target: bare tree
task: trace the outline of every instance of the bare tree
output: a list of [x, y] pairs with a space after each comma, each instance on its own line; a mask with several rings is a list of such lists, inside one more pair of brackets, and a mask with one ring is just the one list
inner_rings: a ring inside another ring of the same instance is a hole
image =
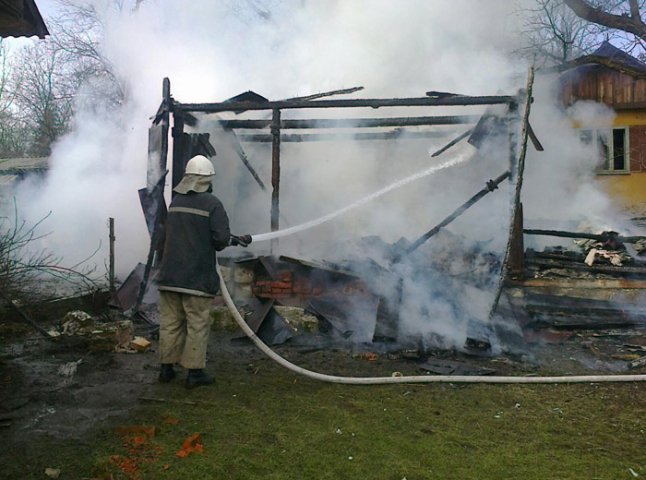
[[566, 62], [595, 48], [600, 43], [600, 27], [590, 23], [580, 18], [559, 0], [536, 0], [536, 7], [526, 11], [526, 20], [522, 34], [523, 38], [523, 46], [519, 51], [523, 56], [529, 58], [538, 67]]
[[[110, 110], [122, 104], [126, 95], [124, 84], [115, 73], [115, 69], [100, 49], [105, 28], [101, 20], [103, 12], [97, 11], [94, 4], [64, 0], [58, 0], [59, 9], [56, 17], [48, 19], [48, 27], [51, 33], [50, 37], [23, 48], [11, 57], [11, 69], [4, 69], [0, 78], [0, 156], [25, 155], [45, 156], [49, 154], [52, 142], [68, 131], [75, 111], [79, 109]], [[108, 8], [123, 10], [127, 2], [123, 0], [114, 0], [103, 4]], [[11, 98], [11, 102], [3, 102], [4, 97]]]
[[[125, 83], [118, 77], [114, 66], [105, 55], [102, 48], [105, 26], [102, 20], [102, 12], [98, 12], [95, 4], [74, 2], [69, 0], [59, 0], [60, 9], [58, 16], [49, 21], [50, 29], [54, 32], [51, 37], [52, 47], [70, 67], [70, 74], [75, 77], [75, 82], [80, 86], [84, 86], [84, 97], [82, 101], [85, 106], [100, 105], [104, 107], [112, 108], [122, 104], [126, 95]], [[124, 11], [126, 7], [124, 0], [114, 0], [105, 4], [105, 9], [114, 9], [118, 11]], [[133, 10], [139, 6], [141, 0], [134, 5]]]
[[42, 156], [48, 155], [51, 143], [66, 131], [72, 112], [72, 104], [75, 91], [79, 86], [70, 80], [60, 55], [56, 50], [52, 50], [48, 44], [34, 44], [21, 50], [15, 59], [12, 80], [12, 89], [14, 97], [15, 117], [31, 135], [31, 141], [26, 154]]
[[582, 55], [589, 54], [604, 41], [610, 41], [616, 46], [642, 60], [646, 59], [646, 26], [640, 14], [646, 10], [646, 0], [535, 0], [535, 7], [523, 11], [526, 18], [523, 33], [523, 46], [517, 51], [523, 56], [532, 60], [539, 67], [563, 63]]
[[642, 16], [646, 8], [646, 0], [600, 1], [572, 0], [562, 0], [578, 17], [590, 23], [598, 25], [612, 31], [621, 33], [627, 40], [624, 49], [630, 52], [637, 51], [637, 55], [643, 58], [646, 51], [646, 24], [643, 20]]

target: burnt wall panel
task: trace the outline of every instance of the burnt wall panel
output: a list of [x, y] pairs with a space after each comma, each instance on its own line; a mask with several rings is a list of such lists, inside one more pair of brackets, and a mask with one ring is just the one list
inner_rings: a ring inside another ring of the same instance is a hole
[[646, 125], [631, 126], [629, 131], [630, 153], [630, 172], [642, 172], [646, 171]]

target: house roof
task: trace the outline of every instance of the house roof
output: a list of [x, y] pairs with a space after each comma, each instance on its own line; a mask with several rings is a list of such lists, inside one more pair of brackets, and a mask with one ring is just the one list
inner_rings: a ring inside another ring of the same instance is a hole
[[48, 169], [49, 165], [49, 157], [29, 157], [27, 158], [0, 158], [0, 174], [4, 174], [20, 172], [39, 171]]
[[43, 39], [49, 32], [39, 11], [34, 0], [0, 0], [0, 37], [27, 37], [36, 36]]
[[572, 69], [582, 67], [592, 67], [600, 65], [625, 73], [634, 77], [646, 77], [646, 64], [627, 53], [619, 49], [608, 42], [604, 41], [599, 48], [590, 54], [579, 57], [556, 67], [557, 71], [562, 72]]
[[31, 157], [29, 158], [0, 158], [0, 196], [4, 195], [5, 191], [9, 190], [28, 175], [34, 174], [38, 175], [43, 173], [49, 168], [49, 157]]

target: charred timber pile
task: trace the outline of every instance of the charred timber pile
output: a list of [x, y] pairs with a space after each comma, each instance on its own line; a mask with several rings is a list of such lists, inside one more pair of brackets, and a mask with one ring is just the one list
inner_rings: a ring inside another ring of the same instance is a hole
[[561, 253], [545, 252], [537, 252], [529, 248], [525, 253], [526, 275], [528, 277], [544, 276], [544, 274], [553, 273], [555, 269], [560, 270], [559, 276], [565, 276], [576, 277], [582, 274], [602, 275], [625, 278], [646, 279], [646, 265], [638, 264], [639, 263], [617, 266], [609, 264], [602, 264], [588, 265], [584, 262], [586, 257], [585, 255], [575, 252], [565, 252]]
[[523, 294], [516, 296], [515, 306], [523, 308], [525, 326], [540, 328], [549, 327], [571, 329], [595, 329], [629, 327], [646, 327], [646, 308], [642, 299], [646, 297], [646, 260], [635, 247], [646, 242], [646, 238], [621, 236], [614, 232], [604, 232], [600, 234], [524, 229], [523, 233], [531, 235], [544, 235], [575, 239], [580, 251], [557, 247], [540, 252], [529, 249], [525, 250], [523, 279], [519, 282], [510, 282], [511, 289], [519, 287]]
[[581, 298], [553, 295], [536, 295], [530, 294], [525, 297], [527, 303], [525, 308], [532, 321], [526, 326], [537, 328], [550, 327], [572, 329], [598, 329], [632, 327], [638, 325], [646, 325], [646, 310], [619, 302], [612, 302]]

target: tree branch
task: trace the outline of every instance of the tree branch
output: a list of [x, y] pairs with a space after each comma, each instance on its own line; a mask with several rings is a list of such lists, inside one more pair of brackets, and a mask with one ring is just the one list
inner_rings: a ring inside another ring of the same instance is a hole
[[638, 4], [636, 0], [630, 0], [630, 7], [631, 15], [618, 15], [609, 13], [604, 11], [600, 8], [595, 7], [585, 0], [564, 0], [564, 3], [579, 17], [587, 21], [613, 29], [621, 30], [632, 34], [642, 39], [646, 40], [646, 24], [642, 21]]

